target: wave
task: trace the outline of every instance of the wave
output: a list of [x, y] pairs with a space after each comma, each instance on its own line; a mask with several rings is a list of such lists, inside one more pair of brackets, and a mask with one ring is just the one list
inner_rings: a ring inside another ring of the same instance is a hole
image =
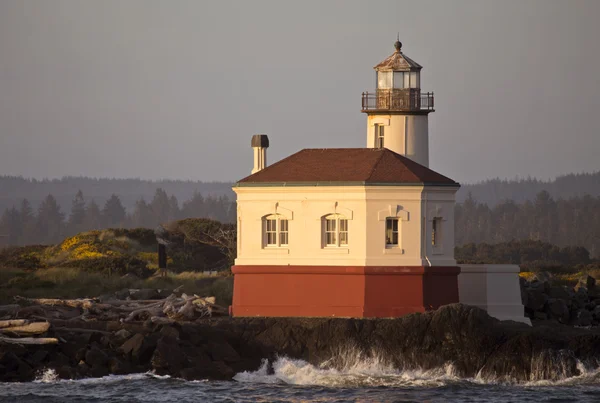
[[[376, 356], [365, 359], [362, 355], [348, 354], [343, 360], [345, 365], [339, 366], [332, 366], [332, 360], [327, 361], [317, 367], [303, 360], [289, 358], [284, 356], [276, 358], [272, 363], [265, 359], [258, 370], [251, 372], [242, 372], [235, 375], [233, 380], [243, 383], [300, 385], [306, 386], [345, 387], [376, 387], [380, 386], [395, 387], [440, 387], [455, 384], [490, 385], [504, 385], [530, 387], [600, 385], [600, 367], [590, 368], [578, 361], [577, 365], [578, 375], [569, 377], [562, 372], [554, 376], [553, 380], [535, 379], [527, 381], [520, 381], [503, 377], [482, 377], [480, 373], [471, 378], [460, 377], [451, 362], [442, 367], [427, 370], [423, 369], [401, 370], [393, 367], [386, 361]], [[338, 357], [335, 361], [340, 362]]]

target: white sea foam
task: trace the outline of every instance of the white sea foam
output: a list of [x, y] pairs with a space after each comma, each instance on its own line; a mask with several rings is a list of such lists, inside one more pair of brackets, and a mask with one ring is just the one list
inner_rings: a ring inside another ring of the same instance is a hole
[[568, 377], [564, 368], [559, 368], [554, 376], [555, 380], [533, 380], [524, 382], [505, 377], [497, 378], [492, 376], [484, 378], [479, 374], [473, 378], [462, 378], [457, 375], [454, 367], [450, 362], [440, 368], [425, 370], [420, 369], [408, 370], [398, 370], [376, 355], [368, 357], [354, 353], [348, 354], [341, 362], [339, 356], [320, 365], [316, 366], [302, 360], [285, 357], [279, 357], [271, 363], [264, 359], [258, 370], [251, 372], [242, 372], [235, 375], [234, 380], [243, 383], [281, 384], [326, 386], [331, 387], [383, 386], [406, 387], [437, 387], [460, 382], [465, 382], [477, 384], [500, 384], [530, 387], [535, 386], [583, 385], [600, 384], [600, 368], [587, 368], [581, 363], [577, 364], [579, 375]]
[[361, 361], [357, 360], [353, 362], [349, 360], [347, 366], [342, 369], [331, 368], [326, 364], [317, 367], [301, 360], [279, 357], [272, 363], [273, 373], [269, 374], [269, 364], [265, 359], [258, 371], [238, 373], [234, 378], [237, 382], [252, 383], [281, 383], [297, 385], [312, 385], [336, 387], [375, 386], [427, 386], [432, 387], [441, 386], [450, 382], [460, 380], [454, 373], [454, 368], [449, 364], [441, 368], [427, 371], [423, 370], [401, 371], [381, 362], [377, 358]]

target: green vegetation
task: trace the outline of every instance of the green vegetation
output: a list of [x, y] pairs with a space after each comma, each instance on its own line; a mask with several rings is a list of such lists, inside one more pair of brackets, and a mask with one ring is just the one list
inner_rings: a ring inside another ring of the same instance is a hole
[[233, 276], [208, 277], [196, 272], [169, 273], [166, 277], [155, 276], [145, 279], [126, 276], [108, 276], [102, 273], [95, 273], [76, 268], [55, 268], [32, 270], [0, 268], [0, 304], [7, 304], [12, 302], [15, 295], [32, 298], [89, 298], [112, 294], [123, 289], [159, 289], [172, 290], [183, 285], [183, 291], [189, 294], [196, 294], [202, 296], [215, 296], [218, 304], [225, 306], [231, 305], [233, 289]]
[[[183, 285], [185, 293], [195, 293], [199, 295], [214, 295], [222, 306], [231, 303], [233, 281], [229, 271], [231, 255], [236, 252], [227, 250], [227, 236], [235, 240], [235, 233], [231, 225], [223, 225], [216, 221], [205, 219], [188, 219], [171, 223], [163, 235], [168, 242], [168, 272], [166, 276], [158, 275], [157, 242], [154, 230], [141, 228], [129, 229], [111, 229], [83, 232], [65, 239], [57, 245], [49, 246], [42, 245], [6, 248], [0, 251], [0, 303], [10, 302], [13, 296], [70, 298], [83, 297], [95, 297], [112, 293], [127, 288], [173, 289]], [[220, 277], [208, 277], [201, 272], [219, 270]]]

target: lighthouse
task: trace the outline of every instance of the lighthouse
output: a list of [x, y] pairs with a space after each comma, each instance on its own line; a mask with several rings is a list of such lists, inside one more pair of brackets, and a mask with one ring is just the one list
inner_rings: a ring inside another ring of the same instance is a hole
[[399, 40], [394, 43], [395, 52], [374, 67], [376, 76], [376, 90], [362, 93], [362, 112], [367, 114], [367, 148], [385, 148], [407, 157], [425, 167], [429, 167], [428, 126], [428, 114], [434, 111], [434, 99], [433, 92], [421, 93], [421, 66], [402, 52], [402, 44]]

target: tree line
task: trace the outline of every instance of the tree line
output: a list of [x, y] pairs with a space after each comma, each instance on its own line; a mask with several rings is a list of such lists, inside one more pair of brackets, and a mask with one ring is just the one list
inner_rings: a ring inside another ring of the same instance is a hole
[[600, 197], [600, 171], [591, 173], [581, 173], [559, 176], [553, 180], [545, 181], [534, 178], [525, 178], [509, 180], [496, 178], [473, 184], [463, 184], [457, 195], [457, 201], [462, 203], [466, 200], [469, 194], [478, 201], [492, 207], [507, 200], [512, 200], [517, 203], [522, 203], [527, 200], [533, 201], [540, 192], [545, 190], [555, 199], [568, 199], [587, 196]]
[[13, 245], [48, 244], [59, 243], [66, 237], [85, 231], [109, 228], [153, 228], [160, 224], [186, 218], [201, 217], [213, 219], [224, 223], [235, 222], [236, 217], [235, 204], [226, 196], [204, 196], [195, 192], [190, 199], [180, 204], [174, 195], [168, 195], [161, 187], [155, 190], [154, 197], [148, 202], [142, 198], [137, 201], [129, 214], [118, 195], [112, 194], [103, 205], [98, 205], [93, 199], [86, 201], [83, 193], [80, 189], [72, 200], [69, 215], [65, 214], [54, 196], [49, 193], [36, 210], [27, 199], [23, 199], [19, 204], [6, 209], [0, 218], [0, 235], [5, 237], [3, 244]]
[[517, 240], [543, 241], [560, 247], [575, 246], [585, 247], [590, 253], [592, 257], [598, 257], [600, 253], [600, 197], [595, 197], [588, 195], [566, 199], [555, 199], [546, 191], [540, 191], [532, 202], [527, 200], [521, 203], [517, 203], [511, 200], [506, 200], [492, 207], [477, 201], [470, 193], [463, 203], [457, 203], [455, 210], [455, 245], [476, 244], [484, 243], [495, 244]]
[[[188, 200], [180, 204], [174, 195], [169, 195], [159, 187], [150, 201], [140, 198], [129, 211], [124, 206], [119, 196], [114, 194], [101, 206], [92, 199], [87, 201], [80, 190], [72, 200], [69, 215], [65, 214], [52, 195], [48, 195], [35, 210], [26, 198], [19, 204], [6, 209], [0, 218], [0, 235], [8, 236], [3, 243], [13, 245], [58, 243], [65, 237], [84, 231], [114, 227], [127, 228], [153, 228], [159, 224], [187, 218], [209, 218], [225, 223], [234, 223], [236, 219], [235, 203], [226, 196], [206, 196], [196, 193]], [[587, 249], [593, 258], [600, 256], [600, 197], [587, 196], [555, 200], [546, 190], [538, 193], [534, 200], [520, 203], [508, 200], [491, 207], [485, 203], [479, 203], [470, 193], [463, 203], [457, 203], [455, 210], [455, 242], [457, 246], [482, 243], [495, 244], [517, 240], [543, 241], [560, 247], [581, 246]]]

